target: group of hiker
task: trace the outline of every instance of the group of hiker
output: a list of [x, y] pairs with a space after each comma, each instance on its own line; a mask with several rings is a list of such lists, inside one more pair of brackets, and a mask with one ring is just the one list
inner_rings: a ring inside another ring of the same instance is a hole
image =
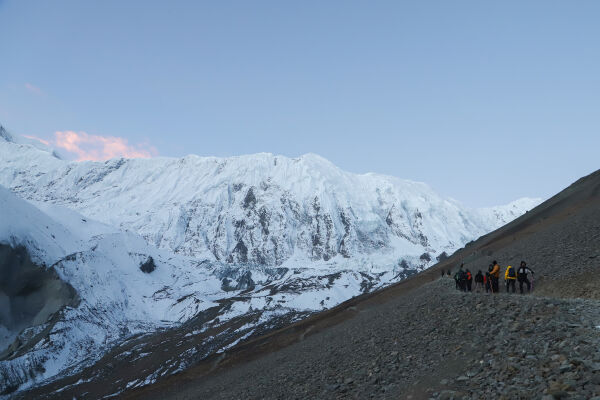
[[[464, 264], [461, 264], [458, 270], [454, 275], [454, 279], [456, 284], [456, 289], [465, 292], [471, 292], [473, 288], [472, 283], [475, 282], [475, 291], [478, 292], [485, 290], [486, 293], [499, 293], [499, 281], [501, 268], [495, 259], [489, 266], [488, 270], [484, 275], [480, 269], [474, 277], [469, 269], [464, 269]], [[520, 293], [523, 294], [524, 290], [524, 285], [526, 285], [528, 294], [531, 290], [532, 284], [528, 277], [528, 273], [534, 274], [534, 271], [527, 267], [526, 261], [521, 261], [519, 268], [516, 270], [510, 265], [506, 267], [504, 277], [507, 294], [512, 287], [512, 293], [516, 293], [516, 281], [519, 282]], [[446, 270], [447, 276], [451, 276], [451, 270]], [[442, 270], [442, 277], [446, 276], [444, 270]]]

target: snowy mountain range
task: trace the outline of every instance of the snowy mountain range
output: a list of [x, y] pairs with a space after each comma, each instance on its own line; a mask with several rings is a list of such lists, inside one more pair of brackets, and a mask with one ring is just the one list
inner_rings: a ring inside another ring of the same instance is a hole
[[466, 242], [503, 225], [538, 203], [537, 199], [522, 199], [506, 206], [472, 210], [439, 196], [425, 184], [374, 174], [357, 175], [345, 172], [319, 156], [310, 154], [295, 159], [265, 154], [226, 158], [188, 156], [183, 158], [117, 159], [101, 162], [67, 162], [37, 148], [4, 141], [0, 147], [0, 183], [23, 198], [65, 206], [104, 223], [139, 233], [151, 244], [184, 255], [215, 260], [237, 265], [255, 265], [274, 266], [319, 262], [344, 263], [344, 259], [377, 256], [387, 260], [386, 271], [404, 259], [412, 266], [424, 266], [444, 251], [452, 251]]
[[[27, 276], [12, 271], [12, 285], [0, 281], [0, 300], [9, 312], [0, 315], [0, 392], [21, 389], [43, 380], [74, 372], [95, 362], [109, 349], [137, 334], [179, 325], [212, 310], [196, 333], [223, 325], [233, 318], [252, 315], [251, 322], [224, 335], [212, 335], [184, 356], [160, 366], [139, 381], [123, 383], [125, 388], [145, 384], [185, 367], [190, 360], [223, 350], [280, 323], [287, 323], [418, 272], [472, 240], [511, 221], [539, 203], [540, 199], [521, 199], [504, 206], [473, 210], [441, 197], [425, 184], [374, 174], [357, 175], [343, 171], [314, 153], [295, 158], [263, 154], [226, 158], [188, 156], [183, 158], [115, 159], [104, 162], [73, 162], [62, 160], [52, 148], [10, 134], [0, 127], [0, 246], [6, 257], [20, 260], [21, 270], [46, 271], [49, 275], [35, 275], [45, 284], [21, 293], [16, 287], [30, 288]], [[14, 317], [26, 309], [27, 318]]]

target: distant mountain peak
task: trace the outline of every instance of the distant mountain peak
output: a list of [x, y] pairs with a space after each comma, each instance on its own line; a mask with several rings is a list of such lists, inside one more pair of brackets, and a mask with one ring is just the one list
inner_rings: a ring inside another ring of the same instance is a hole
[[14, 142], [14, 140], [11, 134], [1, 125], [0, 126], [0, 138], [8, 142]]
[[[439, 254], [452, 252], [467, 242], [514, 219], [535, 205], [535, 201], [516, 201], [507, 206], [471, 209], [443, 198], [425, 184], [378, 174], [355, 174], [344, 171], [323, 157], [310, 152], [294, 159], [266, 152], [225, 158], [189, 156], [183, 158], [117, 159], [105, 162], [70, 163], [44, 157], [23, 154], [28, 150], [8, 147], [0, 152], [5, 160], [15, 160], [0, 170], [0, 183], [12, 188], [25, 198], [63, 204], [99, 221], [136, 231], [156, 246], [190, 256], [212, 255], [213, 259], [235, 265], [278, 266], [301, 262], [337, 263], [341, 260], [377, 256], [376, 266], [383, 270], [394, 269], [401, 261], [416, 268], [428, 267]], [[421, 258], [425, 252], [431, 256]]]

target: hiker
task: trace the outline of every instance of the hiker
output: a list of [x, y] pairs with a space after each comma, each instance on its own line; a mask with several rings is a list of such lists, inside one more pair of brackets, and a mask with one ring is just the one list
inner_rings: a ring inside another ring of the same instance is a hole
[[481, 270], [479, 270], [474, 279], [475, 281], [475, 289], [478, 294], [483, 288], [484, 281], [484, 277]]
[[447, 276], [450, 277], [451, 276], [451, 272], [449, 268], [447, 271]]
[[445, 272], [442, 268], [441, 273], [441, 278], [444, 278], [445, 274]]
[[458, 281], [459, 287], [461, 291], [465, 292], [467, 287], [467, 276], [464, 270], [463, 269], [464, 264], [460, 264], [462, 265], [459, 267], [458, 276]]
[[493, 266], [494, 265], [490, 264], [486, 273], [484, 280], [486, 293], [492, 291], [491, 283], [491, 279], [490, 274], [493, 268]]
[[460, 290], [459, 283], [459, 272], [461, 271], [456, 271], [454, 275], [455, 285], [456, 290]]
[[492, 293], [498, 293], [499, 289], [498, 283], [499, 284], [500, 267], [498, 264], [496, 260], [494, 260], [493, 263], [493, 267], [491, 271], [490, 272], [490, 276]]
[[527, 277], [528, 271], [532, 273], [532, 276], [535, 272], [528, 267], [527, 267], [525, 261], [521, 261], [520, 267], [519, 268], [517, 272], [517, 277], [519, 281], [520, 293], [523, 294], [523, 283], [526, 283], [528, 292], [529, 294], [531, 288], [531, 284]]
[[506, 291], [509, 292], [509, 289], [512, 285], [512, 292], [515, 293], [515, 283], [517, 276], [515, 269], [511, 266], [510, 265], [506, 267], [505, 275]]
[[466, 272], [466, 285], [467, 291], [471, 292], [472, 290], [472, 283], [473, 277], [469, 269], [467, 269]]

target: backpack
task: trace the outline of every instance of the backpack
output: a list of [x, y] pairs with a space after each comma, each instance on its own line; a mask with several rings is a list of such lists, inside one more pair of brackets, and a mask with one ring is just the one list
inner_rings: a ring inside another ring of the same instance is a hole
[[467, 280], [470, 281], [472, 280], [472, 276], [471, 272], [467, 272]]
[[512, 278], [516, 277], [515, 269], [511, 267], [508, 272], [508, 277]]

